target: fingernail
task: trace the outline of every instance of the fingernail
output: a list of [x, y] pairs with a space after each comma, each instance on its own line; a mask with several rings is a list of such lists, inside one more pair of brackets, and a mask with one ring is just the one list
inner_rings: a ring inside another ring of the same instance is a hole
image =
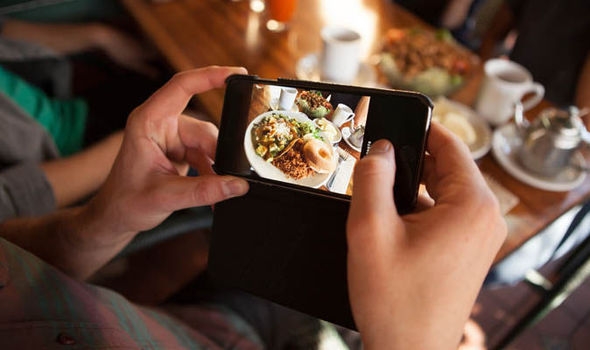
[[374, 143], [371, 146], [369, 154], [373, 154], [386, 153], [390, 151], [392, 147], [391, 143], [389, 141], [383, 140], [379, 140]]
[[231, 179], [227, 181], [226, 181], [224, 185], [224, 191], [226, 195], [231, 196], [236, 196], [241, 195], [247, 192], [248, 190], [248, 185], [246, 181], [245, 180], [237, 179]]

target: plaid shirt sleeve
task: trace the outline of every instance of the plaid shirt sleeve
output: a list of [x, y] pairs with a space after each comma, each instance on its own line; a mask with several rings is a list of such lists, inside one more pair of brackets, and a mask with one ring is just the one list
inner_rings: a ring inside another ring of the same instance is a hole
[[187, 324], [159, 310], [136, 306], [115, 292], [72, 279], [28, 252], [0, 238], [0, 349], [56, 349], [68, 344], [72, 348], [94, 349], [129, 348], [168, 349], [261, 349], [260, 340], [249, 325], [226, 310], [212, 306], [190, 306], [192, 324]]

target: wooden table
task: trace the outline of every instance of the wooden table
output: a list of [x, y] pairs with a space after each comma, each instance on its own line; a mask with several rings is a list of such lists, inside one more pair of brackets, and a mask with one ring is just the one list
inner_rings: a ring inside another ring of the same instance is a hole
[[[233, 65], [246, 67], [250, 73], [267, 78], [296, 78], [296, 61], [310, 53], [318, 52], [321, 44], [318, 33], [323, 26], [330, 24], [342, 24], [356, 29], [363, 37], [363, 56], [366, 60], [379, 49], [381, 36], [391, 27], [416, 27], [431, 28], [412, 15], [395, 5], [389, 0], [301, 0], [289, 30], [281, 33], [272, 33], [265, 28], [266, 14], [251, 12], [248, 1], [210, 0], [174, 0], [164, 3], [153, 3], [147, 0], [120, 0], [145, 33], [173, 68], [178, 71], [211, 65]], [[590, 179], [586, 179], [580, 186], [568, 192], [552, 192], [535, 189], [510, 176], [489, 153], [477, 162], [483, 172], [490, 175], [519, 198], [519, 203], [505, 216], [509, 229], [508, 237], [497, 258], [501, 259], [537, 233], [565, 212], [590, 197]], [[221, 112], [223, 97], [223, 91], [213, 91], [200, 96], [198, 100], [213, 122], [218, 123]], [[468, 105], [473, 105], [482, 77], [481, 70], [450, 98]], [[535, 115], [548, 104], [542, 104], [529, 112], [529, 116]]]

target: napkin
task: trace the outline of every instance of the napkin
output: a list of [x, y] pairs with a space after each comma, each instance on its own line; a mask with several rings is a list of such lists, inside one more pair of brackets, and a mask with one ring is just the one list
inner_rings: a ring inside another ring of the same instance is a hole
[[343, 194], [346, 194], [350, 183], [356, 160], [352, 155], [345, 151], [339, 148], [337, 151], [341, 157], [346, 159], [341, 161], [336, 174], [331, 188], [330, 189], [331, 192], [335, 192]]

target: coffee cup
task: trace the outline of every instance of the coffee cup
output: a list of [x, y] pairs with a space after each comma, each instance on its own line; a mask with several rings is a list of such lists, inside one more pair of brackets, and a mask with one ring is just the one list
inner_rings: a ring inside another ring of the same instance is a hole
[[330, 82], [345, 83], [350, 83], [354, 81], [358, 73], [360, 62], [361, 37], [359, 33], [353, 30], [343, 27], [325, 27], [321, 32], [323, 48], [320, 60], [320, 66], [321, 78]]
[[333, 112], [331, 119], [331, 120], [337, 127], [341, 127], [344, 123], [354, 118], [355, 114], [353, 110], [348, 106], [344, 104], [341, 103], [337, 105], [337, 106]]
[[545, 90], [543, 86], [538, 82], [534, 82], [531, 74], [525, 67], [515, 62], [504, 59], [492, 59], [485, 62], [484, 69], [485, 77], [476, 102], [475, 107], [476, 111], [492, 125], [497, 126], [505, 123], [513, 117], [514, 113], [514, 105], [526, 96], [526, 100], [522, 101], [523, 109], [527, 110], [535, 106], [542, 100]]
[[291, 110], [298, 92], [296, 88], [288, 87], [281, 87], [278, 104], [279, 109], [284, 110]]

